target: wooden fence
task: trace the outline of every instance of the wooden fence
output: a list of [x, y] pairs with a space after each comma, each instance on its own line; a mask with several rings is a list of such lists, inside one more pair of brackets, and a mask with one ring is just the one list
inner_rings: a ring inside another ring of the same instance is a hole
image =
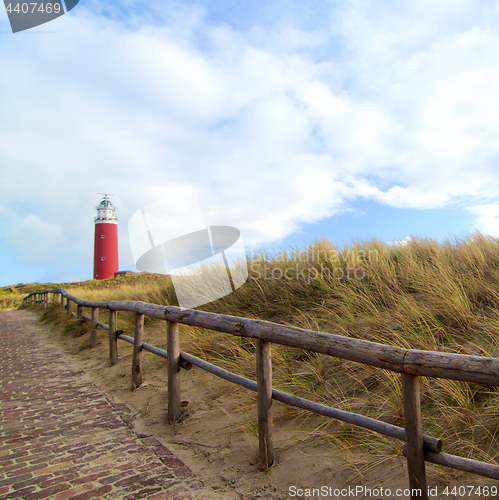
[[[60, 304], [67, 314], [91, 322], [91, 345], [95, 345], [98, 326], [109, 331], [110, 364], [117, 363], [117, 339], [133, 344], [132, 373], [132, 385], [137, 388], [142, 382], [141, 353], [144, 350], [168, 359], [168, 422], [173, 422], [181, 416], [180, 395], [180, 368], [190, 369], [193, 365], [227, 380], [257, 392], [259, 451], [259, 459], [263, 468], [269, 468], [275, 459], [272, 435], [272, 399], [368, 429], [404, 441], [403, 453], [407, 458], [411, 499], [427, 499], [426, 461], [499, 480], [499, 466], [442, 453], [442, 440], [423, 435], [420, 405], [419, 376], [451, 379], [491, 386], [499, 386], [499, 358], [491, 358], [407, 349], [256, 320], [181, 308], [129, 301], [115, 301], [99, 302], [79, 299], [60, 287], [56, 289], [32, 292], [22, 300], [24, 305], [38, 304], [48, 308], [50, 294], [60, 294]], [[272, 389], [271, 343], [320, 353], [369, 365], [400, 373], [401, 379], [405, 429], [357, 414], [335, 409]], [[179, 350], [179, 323], [255, 339], [257, 378], [255, 382], [227, 371]], [[142, 342], [144, 316], [166, 320], [167, 352]], [[134, 338], [125, 335], [117, 327], [117, 311], [135, 312], [135, 325]], [[109, 311], [109, 326], [98, 321], [98, 308]], [[83, 316], [83, 307], [92, 308], [91, 317]], [[77, 304], [77, 313], [73, 313], [73, 304]]]

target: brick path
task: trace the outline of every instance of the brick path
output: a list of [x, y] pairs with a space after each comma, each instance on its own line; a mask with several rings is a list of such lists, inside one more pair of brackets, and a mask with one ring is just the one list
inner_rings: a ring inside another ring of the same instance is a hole
[[185, 465], [154, 437], [134, 433], [131, 412], [126, 405], [114, 403], [94, 386], [79, 379], [80, 373], [72, 370], [69, 362], [42, 343], [30, 326], [36, 322], [34, 315], [21, 311], [0, 312], [0, 499], [21, 498], [27, 500], [47, 498], [59, 500], [82, 500], [97, 498], [129, 500], [147, 498], [154, 500], [171, 499], [210, 498], [203, 495], [202, 484]]

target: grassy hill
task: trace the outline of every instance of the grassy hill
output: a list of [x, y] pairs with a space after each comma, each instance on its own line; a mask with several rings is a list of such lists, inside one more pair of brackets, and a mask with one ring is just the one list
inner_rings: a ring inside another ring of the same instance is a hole
[[[442, 244], [426, 239], [414, 238], [405, 246], [388, 247], [380, 241], [355, 242], [339, 249], [327, 240], [316, 241], [301, 251], [284, 251], [279, 255], [255, 254], [248, 258], [249, 277], [247, 282], [234, 293], [198, 308], [207, 311], [260, 319], [407, 348], [495, 357], [499, 357], [499, 240], [486, 238], [478, 234], [468, 240], [448, 241]], [[274, 387], [340, 409], [363, 414], [399, 426], [403, 422], [399, 378], [396, 373], [281, 346], [273, 346]], [[447, 380], [421, 377], [423, 427], [426, 434], [444, 439], [446, 452], [499, 464], [499, 400], [496, 388]], [[0, 289], [0, 299], [4, 307], [20, 304], [23, 294], [31, 290], [61, 286], [76, 296], [91, 300], [137, 300], [160, 304], [178, 305], [169, 276], [144, 274], [104, 280], [54, 285], [19, 285]], [[182, 350], [249, 377], [255, 376], [253, 343], [247, 339], [181, 325]], [[362, 445], [380, 455], [393, 455], [399, 444], [365, 431], [331, 420], [324, 420], [317, 433], [343, 447]], [[288, 408], [275, 418], [303, 418], [305, 413]], [[120, 328], [131, 328], [131, 319], [123, 315], [120, 319]]]

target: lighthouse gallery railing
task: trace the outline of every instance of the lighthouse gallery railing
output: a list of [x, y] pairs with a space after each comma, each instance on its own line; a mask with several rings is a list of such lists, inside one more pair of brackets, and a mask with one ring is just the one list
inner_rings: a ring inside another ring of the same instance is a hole
[[[168, 360], [168, 421], [173, 422], [181, 416], [180, 393], [180, 368], [189, 369], [193, 365], [232, 382], [257, 392], [259, 445], [259, 459], [264, 468], [270, 467], [274, 459], [271, 407], [272, 399], [375, 431], [384, 435], [405, 441], [404, 454], [407, 458], [411, 491], [420, 490], [413, 498], [427, 498], [425, 461], [434, 463], [499, 480], [499, 466], [442, 453], [442, 440], [423, 435], [420, 409], [419, 376], [436, 377], [476, 383], [488, 386], [499, 386], [499, 359], [455, 354], [407, 349], [256, 320], [175, 307], [130, 301], [88, 301], [75, 297], [62, 288], [32, 292], [22, 300], [24, 305], [38, 304], [48, 306], [50, 294], [60, 294], [62, 308], [66, 307], [68, 317], [74, 316], [92, 323], [90, 344], [95, 346], [97, 326], [109, 331], [110, 363], [117, 363], [117, 339], [133, 344], [132, 383], [135, 388], [142, 384], [141, 350], [149, 351]], [[272, 389], [271, 356], [271, 343], [307, 350], [357, 362], [400, 373], [402, 390], [405, 429], [357, 414], [338, 410]], [[179, 350], [179, 338], [178, 327], [179, 323], [255, 339], [256, 351], [257, 382], [246, 379]], [[144, 316], [165, 320], [167, 327], [167, 352], [142, 342]], [[135, 312], [135, 338], [124, 335], [117, 327], [117, 311]], [[109, 326], [97, 320], [97, 309], [109, 310]], [[83, 316], [83, 307], [92, 308], [92, 317]], [[72, 303], [77, 304], [77, 314], [72, 311]]]

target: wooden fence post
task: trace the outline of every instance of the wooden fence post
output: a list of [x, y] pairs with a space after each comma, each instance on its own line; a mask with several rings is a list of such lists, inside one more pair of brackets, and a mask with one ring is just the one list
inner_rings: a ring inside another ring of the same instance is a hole
[[143, 333], [144, 315], [142, 314], [136, 313], [135, 318], [135, 329], [133, 349], [132, 370], [132, 390], [134, 390], [142, 384], [143, 380], [143, 376], [141, 368], [141, 359], [142, 343]]
[[65, 298], [61, 292], [60, 294], [61, 303], [61, 307], [63, 310], [65, 305], [64, 302]]
[[272, 433], [272, 376], [271, 353], [271, 343], [256, 338], [256, 357], [257, 379], [258, 428], [259, 440], [259, 458], [262, 468], [267, 469], [274, 463], [274, 451]]
[[97, 330], [98, 312], [98, 308], [96, 307], [92, 307], [91, 318], [91, 326], [90, 343], [90, 347], [92, 347], [96, 346], [97, 342]]
[[70, 318], [71, 318], [72, 308], [72, 302], [69, 298], [67, 301], [67, 317]]
[[180, 361], [179, 338], [179, 324], [174, 322], [167, 321], [167, 350], [168, 372], [168, 422], [171, 423], [179, 419], [181, 415], [180, 382]]
[[116, 336], [117, 322], [117, 311], [110, 309], [109, 312], [109, 351], [111, 366], [117, 363], [118, 356], [117, 355], [117, 340]]
[[407, 462], [409, 478], [409, 486], [411, 490], [411, 500], [427, 500], [427, 484], [425, 468], [425, 461], [423, 437], [421, 413], [420, 408], [420, 397], [419, 380], [417, 376], [411, 374], [401, 373], [404, 419], [405, 435], [407, 454]]
[[79, 305], [77, 305], [77, 317], [78, 319], [82, 319], [83, 313], [83, 306]]

